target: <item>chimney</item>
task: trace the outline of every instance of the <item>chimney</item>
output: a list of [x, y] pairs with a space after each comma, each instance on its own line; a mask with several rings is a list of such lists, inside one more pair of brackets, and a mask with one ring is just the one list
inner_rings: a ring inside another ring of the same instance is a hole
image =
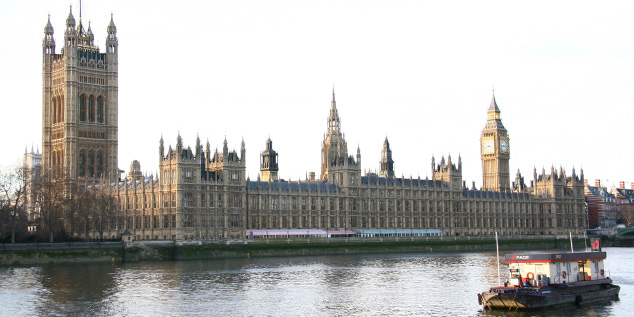
[[600, 179], [595, 179], [595, 187], [601, 187], [601, 184]]
[[631, 189], [634, 190], [634, 182], [631, 182]]
[[315, 172], [309, 172], [309, 180], [311, 181], [315, 181], [315, 176], [316, 178]]
[[619, 188], [621, 189], [625, 189], [625, 183], [624, 181], [620, 181], [619, 184]]
[[584, 187], [587, 187], [588, 185], [588, 179], [584, 179]]

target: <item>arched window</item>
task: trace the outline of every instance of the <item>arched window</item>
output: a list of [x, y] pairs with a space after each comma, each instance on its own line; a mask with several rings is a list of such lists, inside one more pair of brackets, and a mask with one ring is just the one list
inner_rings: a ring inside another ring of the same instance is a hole
[[52, 112], [52, 124], [57, 123], [57, 98], [53, 98], [52, 101], [52, 108], [51, 106]]
[[98, 153], [97, 151], [96, 161], [96, 165], [95, 163], [96, 169], [96, 176], [100, 177], [103, 173], [103, 156], [101, 151], [99, 151]]
[[61, 122], [62, 120], [62, 109], [61, 111], [62, 105], [59, 99], [59, 95], [57, 98], [56, 96], [56, 122]]
[[64, 121], [65, 115], [64, 109], [65, 109], [63, 101], [63, 95], [58, 97], [58, 104], [59, 114], [59, 118], [58, 122]]
[[81, 95], [80, 98], [80, 121], [86, 121], [87, 117], [86, 104], [86, 97], [85, 95]]
[[95, 122], [95, 97], [91, 95], [89, 98], [88, 113], [88, 121], [91, 122]]
[[54, 104], [55, 110], [55, 117], [54, 122], [57, 123], [61, 121], [60, 119], [60, 115], [61, 115], [59, 97], [56, 97], [55, 100]]
[[97, 122], [99, 123], [103, 123], [104, 121], [104, 100], [102, 96], [99, 96], [97, 100]]
[[81, 152], [80, 150], [79, 161], [79, 176], [81, 177], [85, 176], [86, 172], [86, 155], [84, 150], [82, 150]]
[[89, 153], [88, 151], [87, 169], [87, 174], [89, 177], [93, 177], [94, 175], [94, 154], [91, 150]]

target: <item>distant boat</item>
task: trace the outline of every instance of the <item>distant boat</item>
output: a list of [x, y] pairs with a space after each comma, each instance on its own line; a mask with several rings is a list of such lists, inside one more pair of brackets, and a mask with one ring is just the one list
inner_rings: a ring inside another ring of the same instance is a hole
[[490, 288], [488, 292], [478, 294], [479, 303], [486, 309], [494, 309], [519, 310], [540, 308], [558, 305], [579, 304], [602, 300], [613, 300], [618, 299], [620, 287], [614, 283], [606, 274], [603, 262], [607, 256], [606, 252], [598, 251], [590, 252], [560, 253], [516, 254], [508, 254], [504, 257], [509, 267], [509, 280], [502, 286]]

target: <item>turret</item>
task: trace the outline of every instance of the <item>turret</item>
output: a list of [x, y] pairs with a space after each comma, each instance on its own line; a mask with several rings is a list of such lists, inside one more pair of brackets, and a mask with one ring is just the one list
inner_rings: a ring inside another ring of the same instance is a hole
[[207, 140], [206, 145], [205, 153], [207, 154], [205, 156], [207, 161], [208, 160], [212, 157], [211, 156], [210, 145], [209, 140]]
[[159, 143], [159, 151], [160, 159], [163, 159], [165, 157], [164, 152], [164, 142], [162, 134]]
[[223, 158], [225, 161], [226, 163], [228, 160], [228, 156], [229, 152], [228, 147], [228, 143], [226, 137], [225, 138], [223, 144]]
[[117, 55], [118, 45], [118, 41], [116, 33], [117, 33], [117, 30], [113, 20], [113, 14], [111, 14], [111, 20], [107, 28], [107, 32], [106, 45], [107, 46], [106, 53], [111, 54]]
[[52, 25], [50, 21], [50, 14], [48, 17], [48, 21], [44, 29], [44, 33], [45, 35], [43, 41], [43, 51], [45, 58], [45, 64], [46, 62], [46, 56], [48, 55], [52, 55], [55, 53], [55, 49], [54, 30]]
[[89, 21], [89, 25], [86, 34], [86, 44], [92, 47], [93, 45], [94, 47], [94, 35], [91, 29], [91, 24]]
[[381, 154], [380, 169], [380, 176], [388, 178], [390, 177], [394, 177], [394, 162], [392, 158], [392, 152], [390, 148], [388, 139], [386, 136], [384, 143], [383, 149]]
[[195, 152], [195, 157], [199, 159], [202, 153], [202, 147], [199, 136], [197, 135], [196, 141]]
[[273, 150], [272, 142], [270, 138], [266, 142], [266, 149], [261, 154], [260, 169], [262, 176], [262, 181], [278, 181], [278, 173], [279, 169], [277, 157], [278, 156], [277, 152]]
[[241, 152], [240, 159], [245, 165], [246, 163], [246, 150], [245, 145], [244, 138], [242, 138], [241, 145]]
[[519, 169], [518, 168], [516, 175], [515, 181], [513, 183], [513, 191], [518, 192], [523, 192], [526, 190], [526, 186], [524, 182], [524, 177], [522, 177], [522, 176]]
[[76, 44], [77, 34], [75, 29], [76, 23], [76, 22], [72, 13], [72, 6], [71, 4], [70, 9], [69, 16], [67, 17], [66, 24], [66, 29], [64, 39], [65, 37], [65, 47], [75, 46]]
[[86, 33], [84, 30], [84, 28], [82, 23], [81, 14], [80, 17], [79, 22], [76, 29], [77, 33], [78, 40], [78, 44], [82, 45], [86, 45]]
[[178, 132], [177, 139], [176, 150], [176, 154], [180, 156], [182, 152], [183, 148], [183, 144], [181, 135]]

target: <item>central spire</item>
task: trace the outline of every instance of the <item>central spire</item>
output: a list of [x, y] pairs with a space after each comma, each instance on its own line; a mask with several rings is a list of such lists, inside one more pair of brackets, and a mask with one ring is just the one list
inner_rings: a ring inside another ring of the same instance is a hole
[[333, 87], [331, 106], [330, 112], [328, 120], [328, 131], [338, 131], [340, 127], [340, 121], [337, 110], [335, 97], [334, 86]]
[[333, 84], [332, 98], [332, 102], [334, 105], [335, 101], [335, 93], [334, 86]]

